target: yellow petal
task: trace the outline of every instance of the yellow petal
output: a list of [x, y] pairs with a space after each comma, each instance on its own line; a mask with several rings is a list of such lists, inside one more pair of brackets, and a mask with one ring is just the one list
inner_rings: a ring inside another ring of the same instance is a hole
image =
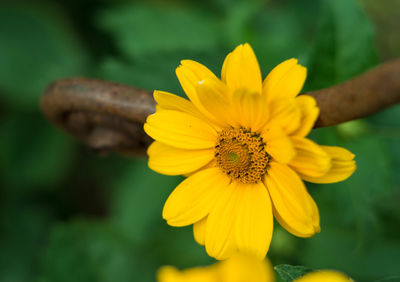
[[300, 237], [309, 237], [320, 231], [318, 209], [314, 201], [307, 191], [300, 177], [291, 169], [288, 166], [280, 164], [276, 162], [271, 162], [265, 178], [265, 182], [273, 203], [274, 215], [280, 224], [291, 233]]
[[223, 84], [209, 69], [202, 65], [194, 61], [190, 60], [183, 60], [180, 65], [176, 70], [176, 74], [181, 85], [184, 91], [190, 100], [196, 107], [200, 111], [204, 114], [208, 114], [207, 110], [203, 106], [200, 102], [197, 91], [197, 87], [201, 81], [208, 80], [214, 81], [217, 84]]
[[162, 266], [157, 272], [157, 281], [160, 282], [177, 282], [182, 281], [180, 275], [181, 277], [181, 275], [178, 270], [174, 267], [170, 266]]
[[222, 174], [219, 168], [210, 168], [198, 172], [195, 174], [189, 177], [179, 184], [169, 196], [164, 206], [162, 215], [169, 225], [174, 226], [184, 226], [192, 224], [201, 220], [209, 213], [214, 204], [229, 184], [229, 178]]
[[206, 217], [201, 220], [193, 224], [193, 231], [194, 237], [197, 243], [201, 245], [204, 245], [205, 243], [205, 238], [207, 223], [207, 217]]
[[296, 150], [296, 154], [294, 158], [290, 161], [289, 165], [299, 174], [314, 177], [318, 177], [323, 175], [327, 173], [331, 167], [331, 158], [319, 145], [308, 139], [300, 137], [290, 137], [293, 143]]
[[300, 127], [301, 117], [301, 110], [297, 104], [295, 99], [281, 99], [273, 101], [270, 105], [270, 111], [271, 111], [269, 124], [279, 125], [288, 135], [292, 135], [292, 133]]
[[168, 175], [183, 175], [197, 170], [209, 163], [214, 157], [214, 149], [190, 150], [181, 149], [169, 146], [159, 142], [155, 140], [149, 147], [147, 151], [149, 158], [148, 164], [151, 169], [157, 172]]
[[321, 176], [317, 177], [313, 177], [301, 174], [301, 177], [305, 180], [309, 182], [318, 183], [333, 183], [342, 181], [347, 179], [353, 174], [356, 169], [356, 164], [354, 160], [354, 154], [344, 148], [332, 146], [320, 146], [331, 158], [331, 169], [325, 174]]
[[219, 277], [223, 277], [225, 279], [217, 281], [232, 282], [271, 282], [275, 281], [275, 277], [273, 268], [271, 264], [268, 260], [261, 260], [249, 254], [240, 253], [236, 253], [230, 258], [220, 263], [219, 269]]
[[208, 163], [204, 166], [195, 171], [192, 171], [194, 172], [184, 174], [185, 177], [188, 177], [192, 175], [198, 171], [209, 168], [216, 167], [217, 163], [215, 157], [213, 160]]
[[232, 93], [240, 89], [245, 89], [251, 92], [261, 93], [262, 87], [262, 80], [260, 68], [256, 57], [250, 45], [246, 43], [239, 46], [235, 48], [233, 52], [228, 55], [224, 62], [221, 75], [222, 79], [228, 86], [232, 92]]
[[215, 123], [223, 127], [232, 126], [238, 125], [232, 120], [232, 114], [229, 110], [231, 106], [231, 98], [226, 94], [227, 90], [224, 84], [212, 80], [204, 79], [197, 84], [197, 89], [199, 101], [201, 105], [204, 109], [206, 115]]
[[243, 89], [234, 92], [232, 98], [234, 110], [234, 115], [238, 123], [243, 127], [247, 128], [251, 128], [253, 132], [259, 132], [265, 125], [268, 121], [269, 114], [267, 105], [265, 101], [262, 96], [257, 93], [253, 92], [249, 92]]
[[296, 97], [295, 101], [301, 112], [301, 119], [299, 127], [291, 134], [295, 135], [300, 136], [302, 137], [307, 136], [313, 127], [319, 115], [320, 110], [319, 109], [316, 102], [315, 98], [311, 96], [307, 95], [301, 95], [297, 97]]
[[235, 241], [239, 251], [255, 255], [259, 259], [264, 259], [268, 251], [272, 236], [273, 228], [273, 218], [271, 202], [269, 195], [263, 183], [259, 182], [258, 184], [242, 184], [237, 193], [241, 193], [239, 202], [234, 214], [230, 215], [236, 218], [235, 229]]
[[267, 76], [263, 83], [263, 94], [269, 102], [270, 101], [277, 99], [293, 98], [300, 93], [305, 81], [307, 73], [307, 69], [299, 64], [298, 63], [297, 59], [290, 59], [283, 62], [274, 68]]
[[217, 134], [216, 130], [204, 121], [189, 114], [177, 111], [167, 110], [160, 110], [148, 117], [144, 127], [144, 129], [147, 134], [154, 139], [161, 142], [174, 147], [186, 149], [205, 149], [214, 147], [216, 142]]
[[349, 282], [353, 281], [353, 280], [341, 272], [329, 270], [324, 270], [320, 271], [317, 271], [309, 273], [293, 281], [296, 282], [322, 282], [320, 281], [327, 282]]
[[174, 267], [170, 266], [162, 266], [157, 273], [157, 281], [160, 282], [216, 282], [217, 276], [216, 266], [204, 267], [198, 267], [180, 271]]
[[225, 83], [226, 83], [226, 79], [227, 67], [229, 65], [229, 61], [231, 57], [233, 52], [230, 53], [226, 56], [224, 61], [223, 64], [221, 71], [221, 80]]
[[273, 125], [271, 126], [267, 125], [261, 134], [261, 136], [266, 144], [265, 149], [267, 153], [273, 157], [277, 161], [286, 164], [294, 157], [296, 152], [293, 145], [291, 140], [280, 127]]
[[183, 276], [179, 271], [179, 270], [174, 267], [170, 266], [162, 266], [157, 272], [157, 281], [160, 282], [182, 282], [184, 281], [182, 276]]
[[188, 113], [196, 117], [202, 117], [202, 115], [192, 102], [186, 99], [170, 93], [163, 91], [155, 90], [153, 94], [153, 96], [159, 108], [166, 110], [174, 110], [183, 112]]
[[231, 182], [229, 185], [225, 186], [217, 201], [211, 210], [207, 220], [206, 236], [205, 241], [205, 245], [208, 255], [216, 259], [221, 260], [226, 259], [234, 253], [236, 249], [233, 241], [235, 218], [232, 216], [235, 212], [239, 199], [240, 193], [237, 193], [238, 187], [236, 182]]

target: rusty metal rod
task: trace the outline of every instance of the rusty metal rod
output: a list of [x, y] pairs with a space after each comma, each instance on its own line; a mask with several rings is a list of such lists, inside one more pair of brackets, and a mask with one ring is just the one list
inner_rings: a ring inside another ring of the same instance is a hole
[[383, 64], [370, 70], [343, 83], [332, 87], [311, 92], [306, 94], [314, 96], [320, 109], [320, 115], [315, 125], [315, 128], [336, 125], [348, 121], [364, 117], [377, 112], [400, 102], [400, 58]]
[[53, 82], [45, 91], [41, 101], [41, 107], [46, 117], [56, 125], [76, 137], [90, 148], [102, 153], [113, 152], [118, 152], [136, 155], [143, 154], [146, 147], [150, 144], [151, 140], [143, 131], [143, 125], [147, 116], [155, 111], [155, 103], [150, 91], [140, 89], [120, 84], [93, 79], [81, 78], [70, 78]]
[[[81, 78], [71, 78], [53, 82], [46, 90], [42, 98], [41, 105], [43, 111], [47, 118], [55, 124], [76, 137], [92, 149], [102, 152], [115, 152], [139, 155], [144, 153], [151, 140], [143, 131], [143, 124], [147, 116], [155, 111], [155, 103], [152, 97], [152, 92], [120, 84], [93, 79]], [[305, 94], [314, 96], [320, 109], [320, 116], [316, 123], [315, 127], [325, 127], [364, 117], [400, 102], [400, 58], [386, 63], [339, 85]]]

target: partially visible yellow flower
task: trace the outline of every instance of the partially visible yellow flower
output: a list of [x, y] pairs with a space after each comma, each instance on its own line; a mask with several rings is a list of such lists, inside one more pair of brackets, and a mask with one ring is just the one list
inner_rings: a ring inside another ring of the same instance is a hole
[[171, 266], [165, 266], [160, 269], [157, 276], [159, 282], [251, 282], [255, 282], [260, 281], [271, 282], [275, 281], [273, 268], [269, 261], [267, 260], [262, 261], [251, 255], [237, 253], [228, 259], [210, 266], [204, 267], [198, 267], [180, 271]]
[[[170, 266], [164, 266], [158, 271], [157, 278], [158, 282], [272, 282], [276, 281], [273, 268], [268, 259], [261, 261], [255, 257], [247, 254], [236, 253], [228, 259], [210, 266], [204, 267], [198, 267], [180, 271], [174, 267]], [[296, 282], [348, 282], [352, 281], [349, 277], [337, 271], [323, 270], [309, 273], [293, 281]]]
[[295, 282], [349, 282], [354, 281], [346, 275], [340, 272], [331, 270], [320, 270], [322, 271], [317, 271], [309, 273], [295, 280]]
[[171, 226], [184, 226], [193, 224], [194, 236], [198, 243], [204, 245], [208, 254], [216, 259], [225, 259], [237, 251], [251, 252], [261, 259], [265, 257], [269, 247], [273, 230], [273, 214], [283, 227], [296, 236], [309, 237], [320, 231], [318, 207], [307, 191], [302, 180], [317, 183], [329, 183], [341, 181], [349, 177], [355, 169], [354, 155], [345, 149], [331, 146], [321, 146], [304, 137], [311, 131], [320, 111], [313, 96], [299, 95], [306, 77], [306, 68], [298, 64], [296, 59], [290, 59], [276, 66], [263, 81], [255, 54], [248, 44], [239, 46], [227, 56], [222, 68], [221, 80], [204, 66], [194, 61], [184, 60], [176, 71], [179, 81], [189, 100], [161, 91], [154, 91], [154, 97], [157, 103], [156, 113], [148, 117], [144, 127], [146, 133], [156, 140], [148, 149], [149, 167], [157, 172], [169, 175], [189, 175], [170, 195], [163, 209], [163, 217]]

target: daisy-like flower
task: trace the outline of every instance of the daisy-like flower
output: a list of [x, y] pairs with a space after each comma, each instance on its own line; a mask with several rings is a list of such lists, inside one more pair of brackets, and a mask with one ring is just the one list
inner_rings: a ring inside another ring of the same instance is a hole
[[[269, 260], [265, 260], [261, 261], [253, 256], [247, 254], [237, 253], [223, 262], [219, 262], [210, 266], [193, 268], [180, 271], [174, 267], [170, 266], [164, 266], [158, 271], [157, 278], [158, 282], [250, 282], [274, 282], [276, 281], [273, 268]], [[293, 281], [296, 282], [350, 282], [353, 280], [344, 274], [333, 270], [323, 270], [309, 273]]]
[[169, 196], [163, 210], [163, 217], [170, 226], [185, 226], [193, 224], [194, 237], [198, 243], [204, 245], [208, 254], [217, 259], [225, 259], [238, 250], [253, 253], [260, 258], [264, 258], [269, 248], [273, 230], [273, 216], [291, 233], [300, 237], [309, 237], [320, 231], [318, 208], [306, 189], [302, 180], [317, 183], [329, 183], [341, 181], [349, 177], [356, 168], [353, 154], [341, 147], [320, 146], [305, 137], [311, 130], [320, 112], [313, 97], [299, 94], [306, 78], [306, 68], [298, 64], [297, 59], [290, 59], [276, 66], [263, 81], [257, 59], [252, 49], [247, 43], [239, 46], [225, 58], [220, 79], [204, 66], [194, 61], [184, 60], [176, 71], [179, 81], [189, 100], [163, 91], [154, 91], [154, 97], [157, 103], [156, 112], [148, 117], [144, 126], [145, 132], [155, 140], [148, 149], [149, 167], [162, 174], [188, 176]]

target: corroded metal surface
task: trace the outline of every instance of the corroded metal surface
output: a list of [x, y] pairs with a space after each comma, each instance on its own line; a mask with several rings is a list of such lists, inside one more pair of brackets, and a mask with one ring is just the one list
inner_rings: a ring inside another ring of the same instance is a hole
[[100, 152], [116, 151], [131, 154], [142, 154], [145, 148], [150, 144], [151, 140], [144, 132], [143, 125], [147, 116], [155, 111], [155, 104], [151, 92], [115, 83], [93, 79], [79, 78], [74, 78], [56, 81], [46, 89], [41, 102], [42, 109], [47, 118], [60, 127], [76, 137], [89, 147]]
[[364, 117], [384, 109], [400, 102], [400, 58], [384, 64], [341, 84], [328, 88], [312, 92], [307, 94], [315, 97], [320, 108], [320, 115], [315, 127], [323, 127], [335, 125], [348, 121]]
[[[41, 104], [44, 113], [49, 120], [76, 137], [89, 147], [100, 152], [114, 152], [138, 155], [143, 153], [152, 140], [143, 132], [143, 124], [147, 116], [155, 111], [155, 105], [151, 91], [138, 89], [130, 86], [93, 79], [79, 78], [72, 78], [57, 81], [51, 84], [44, 93]], [[314, 96], [320, 109], [320, 116], [315, 127], [321, 127], [330, 126], [363, 117], [400, 102], [400, 60], [398, 59], [384, 64], [337, 86], [312, 92], [306, 94]]]

